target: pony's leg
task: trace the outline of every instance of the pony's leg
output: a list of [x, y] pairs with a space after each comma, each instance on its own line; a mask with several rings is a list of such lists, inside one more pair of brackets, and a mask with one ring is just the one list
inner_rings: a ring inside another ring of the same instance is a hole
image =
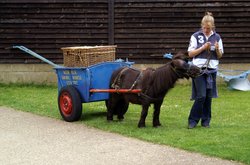
[[110, 96], [109, 101], [108, 99], [106, 103], [107, 109], [107, 119], [108, 121], [112, 121], [113, 120], [114, 110], [116, 106], [116, 99], [114, 95], [112, 94], [110, 94]]
[[161, 102], [157, 103], [154, 104], [154, 108], [153, 119], [153, 127], [156, 127], [161, 126], [160, 119], [159, 121], [160, 109], [162, 104], [162, 100]]
[[119, 101], [119, 105], [115, 108], [119, 108], [117, 110], [118, 114], [117, 114], [118, 116], [118, 120], [122, 121], [124, 118], [124, 114], [127, 112], [129, 105], [130, 104], [123, 99], [122, 99]]
[[111, 99], [110, 99], [106, 101], [107, 109], [107, 119], [108, 121], [112, 121], [113, 119], [113, 111], [111, 107], [112, 102], [111, 104]]
[[140, 118], [138, 125], [139, 129], [140, 128], [147, 126], [145, 124], [145, 120], [147, 116], [148, 112], [149, 105], [142, 105], [141, 117]]

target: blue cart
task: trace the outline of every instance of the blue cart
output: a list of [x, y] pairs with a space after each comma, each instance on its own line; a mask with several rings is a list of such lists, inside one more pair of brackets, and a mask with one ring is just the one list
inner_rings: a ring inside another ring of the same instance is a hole
[[81, 117], [82, 111], [82, 103], [85, 103], [99, 101], [103, 101], [109, 99], [109, 92], [122, 92], [139, 93], [141, 90], [132, 90], [121, 89], [118, 91], [113, 89], [109, 89], [110, 81], [111, 76], [113, 72], [121, 67], [125, 67], [125, 66], [129, 67], [134, 63], [130, 62], [126, 62], [119, 60], [112, 62], [106, 62], [100, 63], [87, 67], [66, 67], [55, 64], [27, 48], [23, 46], [13, 46], [13, 48], [17, 48], [53, 66], [56, 72], [58, 80], [58, 105], [60, 113], [64, 120], [69, 122], [76, 121]]

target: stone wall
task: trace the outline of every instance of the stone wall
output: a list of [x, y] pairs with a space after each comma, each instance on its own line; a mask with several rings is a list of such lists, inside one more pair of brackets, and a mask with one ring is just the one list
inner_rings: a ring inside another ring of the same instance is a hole
[[25, 83], [44, 84], [55, 84], [57, 83], [57, 79], [55, 71], [54, 71], [52, 66], [45, 64], [0, 64], [0, 83]]
[[[0, 64], [0, 83], [24, 83], [45, 84], [52, 84], [56, 85], [57, 83], [57, 76], [54, 70], [53, 71], [53, 67], [47, 64]], [[249, 70], [250, 68], [250, 64], [244, 64], [220, 64], [220, 69], [239, 70]], [[155, 68], [160, 66], [163, 64], [135, 64], [134, 67], [137, 68], [142, 69], [147, 67], [151, 67]], [[178, 82], [181, 83], [188, 83], [191, 81], [189, 80], [182, 80]], [[218, 78], [219, 82], [223, 82], [222, 78]]]

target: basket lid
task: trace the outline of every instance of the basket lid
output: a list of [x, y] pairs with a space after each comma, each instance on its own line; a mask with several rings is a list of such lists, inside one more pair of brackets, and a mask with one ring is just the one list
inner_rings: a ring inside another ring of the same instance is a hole
[[63, 50], [66, 49], [86, 49], [101, 48], [115, 48], [118, 46], [116, 45], [108, 45], [104, 46], [80, 46], [68, 47], [64, 47], [60, 48]]

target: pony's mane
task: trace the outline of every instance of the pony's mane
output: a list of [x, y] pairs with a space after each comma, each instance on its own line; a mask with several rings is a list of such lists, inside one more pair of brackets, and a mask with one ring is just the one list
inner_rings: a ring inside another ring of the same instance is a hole
[[175, 83], [178, 78], [176, 74], [174, 72], [171, 67], [171, 62], [168, 63], [156, 69], [152, 75], [151, 77], [150, 75], [150, 79], [151, 93], [152, 91], [154, 96], [158, 95], [162, 95], [165, 96], [165, 95], [170, 88], [173, 88]]

